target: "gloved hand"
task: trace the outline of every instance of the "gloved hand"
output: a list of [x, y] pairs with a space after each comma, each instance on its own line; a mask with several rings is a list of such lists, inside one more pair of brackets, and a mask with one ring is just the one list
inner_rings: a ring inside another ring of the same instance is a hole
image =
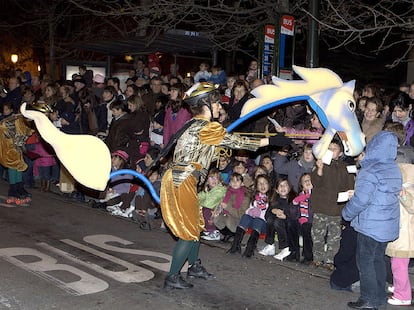
[[277, 146], [284, 147], [282, 146], [293, 144], [293, 142], [290, 138], [286, 137], [283, 133], [278, 133], [277, 135], [269, 137], [269, 145]]

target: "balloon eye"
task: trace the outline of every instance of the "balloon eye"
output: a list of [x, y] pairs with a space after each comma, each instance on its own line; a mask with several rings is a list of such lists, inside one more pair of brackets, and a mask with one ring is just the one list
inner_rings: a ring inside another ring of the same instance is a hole
[[349, 100], [348, 102], [348, 106], [351, 112], [354, 112], [355, 110], [355, 103], [353, 101]]

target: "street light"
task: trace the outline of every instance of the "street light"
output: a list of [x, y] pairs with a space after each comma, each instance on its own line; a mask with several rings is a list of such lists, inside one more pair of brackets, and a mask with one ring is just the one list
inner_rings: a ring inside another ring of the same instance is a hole
[[13, 64], [16, 64], [18, 60], [18, 55], [16, 54], [11, 54], [11, 60]]

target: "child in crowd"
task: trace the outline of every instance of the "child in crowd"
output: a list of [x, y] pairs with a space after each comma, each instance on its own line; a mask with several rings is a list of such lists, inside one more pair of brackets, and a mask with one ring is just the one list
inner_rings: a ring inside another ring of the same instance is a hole
[[293, 205], [298, 207], [296, 208], [297, 214], [297, 221], [299, 225], [298, 230], [299, 233], [293, 234], [294, 239], [292, 239], [293, 243], [292, 253], [296, 254], [294, 257], [297, 261], [299, 256], [300, 259], [299, 234], [303, 237], [303, 249], [302, 253], [303, 259], [301, 262], [306, 265], [312, 264], [313, 260], [313, 243], [311, 231], [312, 228], [313, 214], [310, 203], [312, 199], [310, 199], [313, 186], [311, 180], [311, 176], [309, 173], [305, 173], [300, 177], [299, 186], [299, 194], [293, 201]]
[[233, 172], [236, 172], [243, 176], [243, 182], [245, 187], [249, 189], [253, 189], [254, 185], [254, 182], [252, 178], [248, 173], [248, 167], [246, 162], [238, 160], [234, 160], [233, 165]]
[[232, 90], [234, 85], [236, 81], [236, 77], [234, 76], [228, 76], [226, 79], [226, 88], [223, 96], [222, 97], [222, 102], [226, 104], [229, 104], [231, 96], [232, 96]]
[[12, 103], [8, 102], [4, 102], [6, 103], [3, 103], [3, 110], [1, 115], [0, 113], [0, 121], [12, 115], [13, 113], [13, 108]]
[[[121, 208], [123, 204], [123, 200], [129, 192], [130, 188], [130, 183], [132, 179], [132, 175], [119, 175], [111, 178], [107, 191], [106, 189], [106, 197], [98, 203], [91, 201], [93, 207], [100, 208], [104, 208], [113, 215], [121, 215], [125, 210]], [[129, 156], [125, 151], [121, 150], [117, 150], [111, 154], [111, 162], [112, 166], [111, 171], [112, 172], [119, 170], [128, 168], [128, 164]]]
[[406, 132], [406, 139], [404, 145], [409, 145], [414, 146], [414, 120], [412, 117], [412, 113], [413, 109], [412, 104], [412, 99], [406, 93], [400, 92], [396, 98], [392, 100], [391, 105], [394, 106], [392, 116], [393, 120], [399, 122], [405, 126]]
[[[119, 215], [126, 217], [136, 216], [138, 215], [142, 216], [146, 214], [147, 210], [145, 209], [149, 208], [148, 204], [145, 206], [140, 208], [140, 210], [136, 210], [137, 203], [139, 200], [144, 201], [152, 201], [148, 193], [147, 189], [137, 184], [132, 184], [129, 191], [128, 195], [123, 199], [123, 205], [130, 206], [125, 213]], [[151, 182], [152, 183], [150, 176], [152, 175], [152, 178], [154, 182], [160, 177], [160, 169], [157, 167], [152, 167], [154, 160], [158, 157], [160, 150], [155, 147], [150, 147], [147, 152], [144, 158], [138, 160], [136, 163], [135, 169], [138, 173], [146, 175]], [[143, 221], [148, 223], [150, 221]], [[140, 204], [143, 205], [142, 201]], [[138, 221], [142, 222], [141, 219]], [[136, 211], [134, 214], [134, 210]], [[159, 193], [159, 187], [158, 190]]]
[[214, 218], [220, 211], [220, 204], [226, 192], [226, 188], [222, 179], [220, 173], [216, 168], [212, 168], [209, 172], [203, 190], [198, 193], [199, 204], [202, 208], [203, 215], [205, 223], [205, 231], [201, 238], [212, 241], [216, 241], [220, 240], [220, 233], [217, 229], [213, 222]]
[[249, 83], [258, 78], [258, 63], [256, 60], [252, 60], [249, 65], [248, 71], [247, 71], [246, 75], [246, 79]]
[[194, 81], [195, 83], [200, 82], [204, 82], [208, 81], [211, 76], [211, 72], [209, 72], [209, 64], [206, 62], [202, 62], [199, 67], [200, 70], [196, 73], [194, 77]]
[[315, 161], [312, 149], [313, 144], [305, 144], [302, 149], [303, 150], [301, 156], [297, 159], [288, 159], [288, 150], [284, 148], [277, 152], [275, 156], [274, 163], [274, 170], [280, 175], [286, 175], [295, 192], [298, 192], [299, 178], [305, 173], [311, 173], [313, 170], [315, 165]]
[[34, 161], [34, 175], [38, 175], [40, 182], [40, 191], [44, 192], [48, 192], [50, 189], [50, 184], [52, 183], [57, 184], [59, 181], [59, 171], [60, 169], [55, 155], [51, 146], [41, 139], [39, 137], [36, 144], [35, 142], [34, 149], [31, 151], [39, 156]]
[[211, 68], [211, 75], [209, 79], [208, 78], [208, 82], [210, 82], [214, 84], [225, 85], [226, 83], [226, 74], [225, 72], [220, 66], [216, 65]]
[[141, 159], [136, 162], [136, 170], [138, 173], [145, 174], [147, 169], [151, 166], [153, 162], [158, 156], [160, 151], [158, 148], [154, 147], [150, 147], [147, 152], [144, 158]]
[[332, 159], [330, 164], [325, 163], [320, 159], [316, 161], [316, 169], [311, 173], [313, 187], [312, 192], [312, 206], [313, 214], [312, 233], [314, 245], [314, 262], [316, 266], [325, 265], [328, 269], [332, 269], [334, 256], [338, 252], [341, 232], [341, 213], [344, 203], [337, 203], [337, 197], [339, 192], [346, 192], [354, 188], [355, 178], [353, 174], [348, 173], [345, 162], [341, 158], [343, 154], [343, 146], [339, 139], [333, 139], [328, 148], [332, 153]]
[[266, 232], [266, 224], [265, 215], [268, 208], [270, 199], [269, 194], [271, 189], [270, 186], [270, 181], [267, 175], [259, 175], [255, 180], [255, 188], [251, 202], [245, 213], [242, 217], [236, 231], [232, 245], [228, 252], [231, 253], [241, 252], [241, 242], [247, 229], [251, 227], [252, 231], [248, 240], [246, 248], [242, 256], [249, 258], [253, 256], [260, 234]]
[[260, 161], [260, 165], [266, 168], [266, 174], [268, 174], [271, 181], [272, 188], [274, 188], [276, 184], [277, 178], [277, 174], [274, 169], [273, 164], [272, 157], [271, 159], [270, 155], [265, 155], [261, 157]]
[[251, 177], [252, 175], [256, 165], [255, 160], [251, 158], [251, 155], [252, 154], [245, 150], [238, 150], [235, 152], [234, 159], [246, 163], [247, 168], [247, 172]]
[[386, 131], [379, 131], [367, 145], [364, 158], [360, 161], [361, 167], [357, 175], [353, 195], [342, 211], [343, 220], [350, 221], [357, 233], [357, 253], [356, 258], [360, 276], [360, 296], [357, 301], [348, 303], [348, 307], [356, 309], [377, 309], [386, 305], [387, 301], [386, 286], [386, 267], [384, 257], [388, 242], [398, 239], [400, 232], [400, 208], [399, 204], [402, 187], [402, 177], [401, 172], [395, 160], [397, 153], [398, 140], [396, 134]]
[[231, 157], [225, 156], [220, 156], [218, 160], [217, 167], [225, 184], [229, 184], [230, 178], [231, 175], [233, 171]]
[[243, 176], [236, 172], [233, 172], [230, 177], [229, 184], [227, 187], [227, 190], [223, 199], [220, 206], [222, 211], [214, 218], [214, 222], [215, 226], [219, 229], [223, 236], [222, 242], [228, 242], [231, 237], [233, 237], [237, 229], [237, 227], [240, 222], [241, 218], [249, 206], [250, 198], [250, 192], [244, 187], [243, 180]]
[[252, 175], [253, 179], [254, 179], [259, 175], [263, 174], [268, 175], [268, 171], [267, 170], [264, 166], [260, 165], [256, 165], [254, 169]]
[[403, 182], [403, 188], [402, 195], [400, 195], [400, 230], [398, 239], [392, 242], [388, 243], [385, 254], [391, 257], [391, 265], [393, 277], [393, 286], [389, 289], [393, 294], [388, 300], [388, 304], [395, 305], [411, 305], [412, 295], [411, 287], [408, 269], [410, 260], [410, 258], [414, 258], [414, 229], [413, 225], [414, 221], [414, 190], [413, 186], [414, 182], [414, 164], [400, 163], [399, 166], [402, 174]]
[[[135, 195], [135, 199], [131, 202], [134, 209], [132, 212], [132, 217], [138, 222], [141, 229], [148, 230], [152, 229], [152, 220], [160, 216], [159, 210], [148, 190], [142, 190], [142, 192], [138, 190], [139, 194]], [[159, 196], [161, 184], [160, 169], [157, 167], [152, 167], [147, 173], [148, 180], [150, 181], [154, 188]]]
[[128, 112], [127, 114], [128, 108], [127, 103], [117, 100], [110, 104], [110, 110], [112, 111], [113, 119], [109, 128], [108, 135], [105, 140], [105, 144], [106, 143], [110, 151], [114, 152], [122, 148], [126, 148], [129, 140], [128, 134], [126, 130], [127, 124]]
[[[276, 185], [270, 206], [267, 210], [265, 215], [266, 223], [266, 235], [265, 242], [267, 245], [258, 253], [267, 256], [272, 256], [276, 259], [283, 261], [283, 259], [290, 255], [291, 252], [288, 245], [287, 220], [291, 206], [291, 202], [294, 196], [292, 189], [287, 179], [277, 179]], [[276, 256], [275, 254], [275, 247], [274, 243], [275, 239], [275, 233], [277, 233], [278, 239], [278, 244], [280, 251]]]
[[163, 148], [164, 145], [163, 140], [163, 136], [164, 116], [164, 111], [160, 111], [155, 114], [153, 121], [151, 122], [150, 135], [150, 145], [159, 149]]

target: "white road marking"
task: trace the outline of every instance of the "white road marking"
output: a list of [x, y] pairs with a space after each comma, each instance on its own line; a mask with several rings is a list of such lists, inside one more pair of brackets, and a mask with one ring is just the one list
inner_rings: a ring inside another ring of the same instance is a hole
[[128, 270], [122, 271], [111, 271], [93, 263], [84, 261], [79, 259], [73, 255], [62, 250], [53, 247], [45, 243], [38, 243], [38, 245], [50, 251], [63, 256], [68, 259], [76, 263], [84, 266], [108, 277], [120, 282], [125, 283], [137, 283], [147, 281], [154, 277], [154, 273], [141, 267], [135, 265], [105, 253], [99, 251], [89, 247], [68, 239], [63, 239], [61, 241], [72, 246], [108, 260], [113, 262], [126, 268]]
[[[100, 292], [105, 290], [109, 287], [108, 283], [81, 270], [72, 266], [64, 264], [58, 264], [56, 259], [41, 252], [35, 249], [29, 248], [22, 248], [16, 247], [14, 248], [6, 248], [0, 249], [0, 257], [16, 266], [28, 271], [54, 284], [68, 293], [76, 296], [90, 294]], [[53, 276], [49, 271], [66, 271], [75, 275], [81, 279], [79, 280], [67, 283]], [[33, 256], [38, 258], [39, 260], [30, 263], [26, 263], [18, 259], [17, 256]]]
[[[144, 264], [162, 271], [168, 272], [170, 268], [172, 256], [158, 252], [149, 251], [134, 249], [119, 247], [106, 244], [110, 242], [118, 243], [124, 245], [132, 245], [133, 243], [124, 239], [112, 235], [98, 234], [94, 235], [86, 236], [82, 239], [86, 242], [107, 250], [116, 252], [121, 253], [126, 253], [135, 255], [156, 257], [164, 259], [168, 262], [164, 263], [161, 263], [148, 260], [139, 261]], [[183, 268], [185, 270], [187, 270], [188, 265], [187, 262]]]

